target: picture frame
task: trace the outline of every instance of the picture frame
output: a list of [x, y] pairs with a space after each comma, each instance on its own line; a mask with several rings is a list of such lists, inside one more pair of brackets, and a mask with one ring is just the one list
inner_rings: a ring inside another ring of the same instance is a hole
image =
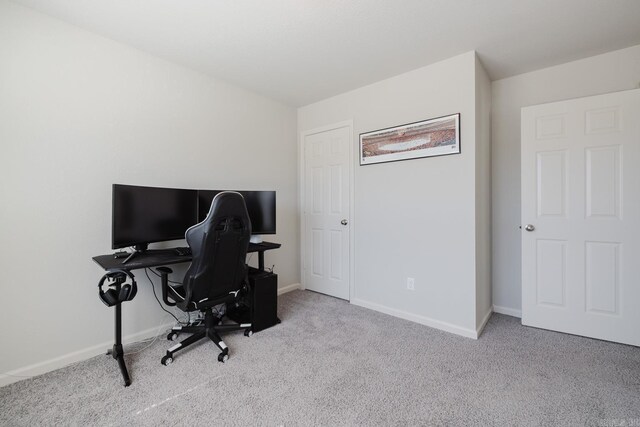
[[360, 134], [360, 166], [365, 165], [429, 157], [457, 154], [461, 154], [460, 133], [460, 113], [449, 115], [372, 131]]

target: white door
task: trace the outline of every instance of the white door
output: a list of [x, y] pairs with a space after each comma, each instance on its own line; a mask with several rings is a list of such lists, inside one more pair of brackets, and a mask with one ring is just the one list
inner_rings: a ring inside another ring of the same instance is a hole
[[303, 270], [305, 288], [347, 300], [349, 299], [350, 255], [350, 171], [352, 144], [352, 135], [351, 126], [343, 126], [332, 129], [303, 135], [304, 163], [304, 186], [303, 201], [304, 217], [303, 221], [305, 246]]
[[640, 346], [640, 89], [522, 108], [522, 324], [531, 326]]

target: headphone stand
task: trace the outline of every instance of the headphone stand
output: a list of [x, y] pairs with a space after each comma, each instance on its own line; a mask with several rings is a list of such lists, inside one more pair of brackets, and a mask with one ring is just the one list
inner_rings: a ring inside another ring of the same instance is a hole
[[[124, 380], [125, 387], [129, 386], [131, 382], [124, 360], [124, 353], [121, 338], [122, 323], [121, 302], [119, 302], [114, 306], [115, 312], [115, 338], [113, 348], [107, 351], [107, 355], [112, 355], [113, 358], [117, 360]], [[118, 275], [115, 279], [115, 290], [118, 295], [121, 289], [122, 284], [126, 281], [127, 276], [123, 275]]]

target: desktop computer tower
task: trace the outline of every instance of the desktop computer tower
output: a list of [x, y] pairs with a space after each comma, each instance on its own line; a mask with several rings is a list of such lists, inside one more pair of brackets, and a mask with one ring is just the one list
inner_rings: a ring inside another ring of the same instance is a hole
[[249, 292], [239, 305], [228, 307], [227, 316], [231, 319], [237, 322], [242, 323], [248, 322], [252, 323], [252, 328], [253, 332], [257, 332], [273, 326], [279, 322], [277, 315], [277, 275], [266, 271], [263, 271], [249, 267]]
[[250, 268], [249, 273], [251, 312], [252, 330], [255, 332], [271, 327], [278, 323], [277, 312], [277, 275], [272, 273]]

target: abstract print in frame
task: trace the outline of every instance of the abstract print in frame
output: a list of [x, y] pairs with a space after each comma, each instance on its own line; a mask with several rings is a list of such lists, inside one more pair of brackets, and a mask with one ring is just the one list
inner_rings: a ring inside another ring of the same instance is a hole
[[364, 133], [360, 134], [360, 165], [366, 165], [370, 164], [427, 157], [447, 155], [460, 153], [460, 113], [451, 115]]

